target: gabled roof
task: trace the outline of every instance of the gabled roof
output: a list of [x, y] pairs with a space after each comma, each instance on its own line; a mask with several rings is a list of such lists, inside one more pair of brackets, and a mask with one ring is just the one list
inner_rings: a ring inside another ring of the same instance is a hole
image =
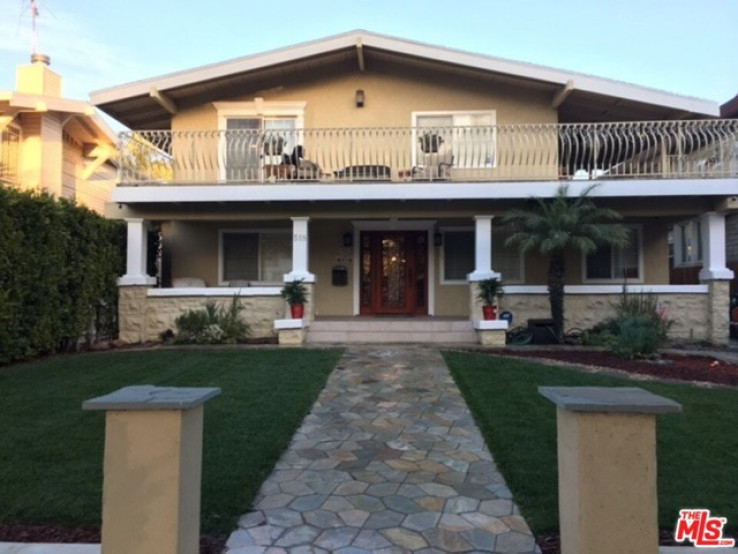
[[318, 70], [364, 70], [388, 64], [403, 64], [452, 74], [464, 74], [493, 81], [511, 82], [550, 92], [553, 107], [558, 108], [561, 121], [588, 121], [630, 119], [672, 119], [720, 115], [717, 103], [608, 79], [386, 36], [362, 30], [355, 31], [266, 52], [96, 91], [90, 94], [92, 103], [131, 128], [168, 128], [171, 115], [179, 109], [236, 94], [236, 91], [263, 90], [295, 75], [314, 73]]
[[720, 106], [721, 117], [728, 118], [738, 118], [738, 95]]

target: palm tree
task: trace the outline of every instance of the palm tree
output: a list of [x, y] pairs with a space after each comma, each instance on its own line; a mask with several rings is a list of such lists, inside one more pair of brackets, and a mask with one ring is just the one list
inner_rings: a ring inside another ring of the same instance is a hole
[[548, 288], [551, 316], [554, 322], [554, 331], [559, 343], [563, 340], [564, 305], [565, 253], [567, 249], [573, 248], [585, 255], [595, 252], [600, 246], [609, 245], [620, 247], [628, 246], [629, 238], [628, 230], [620, 224], [607, 223], [621, 218], [620, 214], [610, 209], [597, 208], [589, 197], [596, 184], [585, 188], [578, 197], [568, 197], [568, 185], [561, 184], [554, 198], [548, 199], [534, 198], [537, 204], [532, 211], [514, 210], [504, 218], [504, 223], [513, 225], [514, 232], [506, 241], [507, 245], [518, 244], [522, 253], [532, 250], [536, 250], [549, 259], [548, 276]]

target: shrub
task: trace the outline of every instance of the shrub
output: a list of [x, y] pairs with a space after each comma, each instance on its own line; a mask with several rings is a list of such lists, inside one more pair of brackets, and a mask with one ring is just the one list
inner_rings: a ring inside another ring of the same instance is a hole
[[0, 365], [77, 347], [83, 338], [89, 342], [100, 338], [111, 338], [117, 336], [117, 277], [123, 272], [125, 256], [125, 226], [119, 221], [107, 220], [86, 208], [65, 200], [56, 200], [49, 195], [0, 187]]
[[650, 315], [638, 314], [636, 315], [628, 315], [619, 321], [618, 332], [612, 347], [613, 353], [620, 357], [630, 359], [638, 357], [645, 357], [655, 354], [663, 343], [665, 336], [663, 326]]
[[188, 311], [176, 318], [175, 323], [177, 330], [174, 343], [181, 344], [236, 344], [244, 341], [248, 335], [249, 331], [248, 324], [242, 319], [240, 315], [244, 308], [241, 304], [236, 295], [228, 307], [219, 307], [214, 300], [206, 303], [203, 309]]
[[615, 316], [604, 320], [585, 332], [583, 340], [584, 344], [592, 346], [608, 346], [618, 356], [630, 359], [638, 357], [645, 357], [655, 354], [667, 338], [668, 331], [673, 322], [669, 320], [659, 306], [658, 298], [654, 295], [643, 293], [633, 294], [626, 291], [625, 286], [617, 304], [613, 306], [615, 310]]

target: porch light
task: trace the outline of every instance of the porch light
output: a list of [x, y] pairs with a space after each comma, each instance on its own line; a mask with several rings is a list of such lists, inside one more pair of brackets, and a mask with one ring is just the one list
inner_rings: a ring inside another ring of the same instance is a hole
[[433, 236], [433, 238], [434, 246], [439, 247], [443, 245], [443, 234], [440, 232], [435, 232]]
[[365, 94], [363, 90], [361, 89], [357, 89], [355, 95], [356, 108], [360, 108], [364, 107], [365, 99]]
[[347, 232], [342, 235], [342, 242], [344, 247], [352, 247], [353, 245], [353, 233], [349, 232]]

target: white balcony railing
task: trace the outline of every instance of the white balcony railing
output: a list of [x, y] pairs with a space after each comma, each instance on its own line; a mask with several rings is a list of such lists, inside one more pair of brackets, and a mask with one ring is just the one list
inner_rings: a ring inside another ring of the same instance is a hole
[[144, 184], [166, 184], [269, 183], [285, 181], [426, 181], [443, 180], [480, 181], [634, 178], [709, 178], [738, 176], [738, 120], [700, 120], [693, 121], [637, 122], [582, 124], [508, 125], [476, 127], [410, 128], [349, 128], [260, 131], [244, 130], [212, 131], [136, 131], [121, 133], [120, 156], [120, 183], [124, 185]]

